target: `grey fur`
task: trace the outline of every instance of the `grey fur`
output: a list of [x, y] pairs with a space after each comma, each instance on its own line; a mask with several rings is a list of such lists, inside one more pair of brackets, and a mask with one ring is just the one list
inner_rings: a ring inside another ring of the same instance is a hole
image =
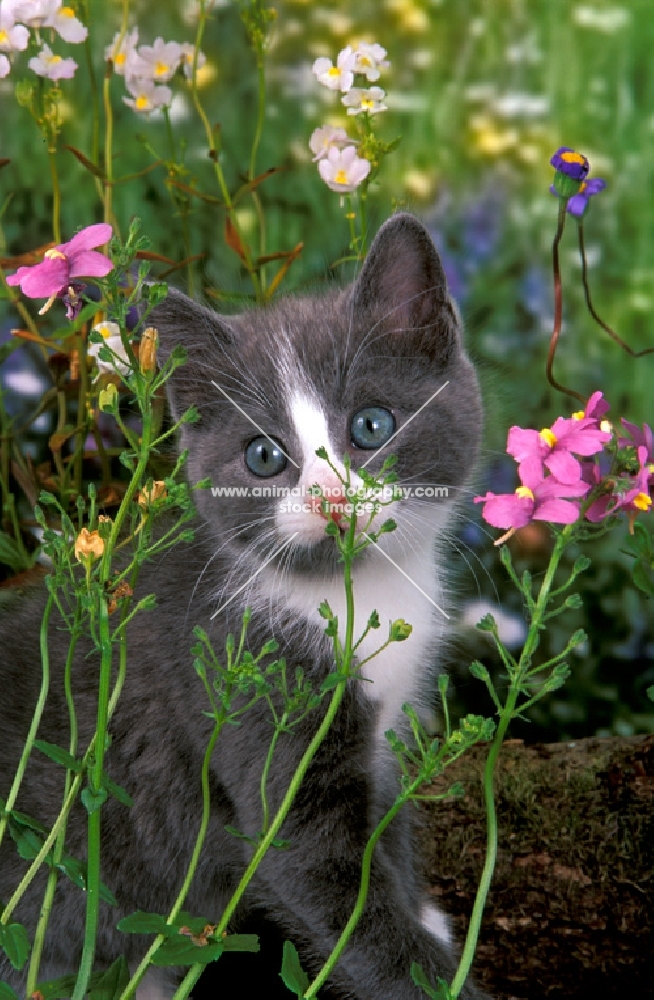
[[[251, 424], [210, 384], [212, 378], [293, 455], [297, 445], [286, 411], [288, 372], [280, 371], [280, 357], [290, 358], [311, 382], [326, 409], [336, 446], [352, 452], [354, 468], [364, 460], [350, 445], [348, 429], [352, 410], [366, 403], [393, 407], [399, 426], [448, 378], [451, 386], [399, 435], [391, 450], [397, 454], [400, 481], [420, 474], [455, 491], [464, 486], [478, 449], [481, 419], [478, 383], [464, 351], [439, 258], [424, 228], [410, 215], [396, 215], [382, 228], [355, 285], [320, 296], [286, 298], [266, 309], [222, 318], [173, 291], [154, 316], [164, 357], [178, 341], [188, 349], [190, 362], [174, 375], [168, 396], [176, 416], [193, 403], [201, 413], [200, 423], [184, 427], [181, 444], [190, 450], [188, 467], [191, 483], [207, 476], [223, 485], [252, 485], [242, 448], [253, 435]], [[259, 565], [268, 523], [255, 520], [271, 512], [271, 501], [254, 498], [222, 506], [206, 491], [197, 494], [196, 541], [142, 568], [138, 593], [157, 593], [158, 609], [135, 620], [130, 632], [127, 681], [113, 722], [106, 769], [135, 799], [131, 810], [110, 799], [103, 808], [103, 878], [118, 898], [117, 910], [103, 904], [96, 965], [107, 965], [121, 952], [134, 964], [150, 940], [116, 932], [116, 921], [136, 909], [167, 913], [183, 879], [200, 818], [200, 764], [210, 732], [203, 689], [191, 668], [191, 626], [201, 623], [220, 652], [227, 631], [237, 629], [246, 600], [256, 606], [248, 641], [255, 652], [274, 633], [292, 670], [299, 663], [317, 685], [331, 668], [329, 645], [319, 626], [284, 607], [281, 589], [274, 596], [247, 591], [211, 622], [210, 615]], [[264, 911], [297, 946], [307, 972], [316, 973], [354, 908], [363, 847], [376, 820], [394, 800], [398, 785], [392, 758], [380, 758], [374, 743], [374, 705], [353, 683], [282, 830], [292, 848], [269, 853], [256, 876], [239, 919], [252, 907]], [[418, 922], [422, 893], [412, 855], [412, 809], [406, 809], [385, 834], [376, 853], [365, 914], [331, 979], [329, 996], [367, 1000], [418, 1000], [423, 994], [410, 982], [409, 965], [417, 960], [431, 979], [452, 976], [456, 957]], [[211, 771], [213, 811], [205, 849], [185, 909], [216, 918], [249, 859], [248, 845], [223, 831], [226, 823], [253, 835], [260, 827], [259, 780], [272, 729], [265, 706], [257, 704], [240, 727], [228, 727], [219, 741]], [[38, 635], [41, 596], [31, 596], [2, 607], [1, 793], [5, 796], [31, 718], [40, 677]], [[79, 955], [85, 899], [64, 877], [59, 882], [41, 978], [72, 972]], [[61, 770], [34, 751], [17, 807], [44, 822], [54, 819], [61, 799]], [[67, 635], [51, 628], [53, 682], [40, 737], [66, 746], [68, 736], [61, 678]], [[321, 712], [279, 742], [270, 783], [271, 805], [277, 806]], [[97, 663], [82, 641], [75, 666], [74, 688], [83, 746], [92, 733]], [[332, 578], [340, 572], [327, 539], [308, 549], [294, 548], [286, 572]], [[1, 847], [0, 898], [6, 901], [24, 866], [7, 838]], [[78, 858], [85, 855], [85, 812], [77, 806], [70, 820], [67, 850]], [[33, 931], [45, 880], [39, 877], [15, 913]], [[0, 978], [18, 987], [23, 980], [0, 957]], [[292, 485], [298, 471], [290, 464], [277, 480]], [[460, 995], [471, 998], [482, 995], [469, 984]], [[383, 454], [369, 468], [379, 469]], [[404, 647], [398, 647], [399, 671]]]

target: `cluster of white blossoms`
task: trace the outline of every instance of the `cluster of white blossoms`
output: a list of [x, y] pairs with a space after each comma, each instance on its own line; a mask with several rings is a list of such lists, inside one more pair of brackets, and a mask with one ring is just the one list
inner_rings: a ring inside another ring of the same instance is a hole
[[[356, 74], [365, 77], [367, 83], [376, 84], [382, 70], [389, 67], [385, 49], [377, 43], [360, 43], [353, 47], [348, 45], [339, 54], [335, 65], [327, 57], [320, 57], [313, 63], [313, 71], [319, 82], [329, 89], [342, 92], [341, 104], [346, 107], [348, 115], [373, 115], [385, 110], [385, 91], [377, 85], [370, 87], [354, 86]], [[322, 178], [331, 190], [340, 193], [349, 193], [355, 190], [368, 175], [371, 169], [370, 160], [357, 155], [357, 141], [348, 137], [345, 129], [328, 125], [315, 129], [310, 139], [309, 145]]]
[[48, 29], [68, 43], [77, 44], [86, 40], [88, 29], [80, 22], [72, 8], [62, 5], [62, 0], [0, 0], [0, 78], [7, 77], [11, 68], [10, 55], [27, 50], [30, 36], [30, 29], [34, 29], [40, 49], [36, 56], [29, 59], [28, 66], [36, 74], [54, 81], [72, 78], [78, 65], [73, 58], [65, 58], [54, 52], [40, 37], [40, 30]]
[[152, 45], [138, 45], [138, 27], [121, 37], [120, 32], [115, 35], [113, 41], [105, 50], [105, 59], [112, 61], [115, 73], [125, 77], [125, 85], [130, 95], [122, 100], [140, 114], [148, 114], [156, 109], [170, 106], [172, 99], [172, 90], [167, 84], [181, 66], [187, 79], [192, 79], [194, 59], [199, 69], [206, 64], [206, 58], [202, 52], [195, 53], [195, 47], [190, 43], [165, 42], [161, 37], [156, 38]]

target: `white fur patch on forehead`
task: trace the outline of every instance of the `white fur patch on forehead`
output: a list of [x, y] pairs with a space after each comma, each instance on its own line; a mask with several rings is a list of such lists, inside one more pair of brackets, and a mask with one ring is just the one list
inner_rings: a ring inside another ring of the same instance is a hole
[[340, 465], [330, 436], [327, 418], [324, 411], [317, 400], [304, 391], [293, 391], [289, 401], [289, 415], [300, 443], [302, 453], [303, 465], [308, 467], [320, 461], [316, 455], [316, 450], [321, 447], [326, 448], [330, 457], [335, 464]]

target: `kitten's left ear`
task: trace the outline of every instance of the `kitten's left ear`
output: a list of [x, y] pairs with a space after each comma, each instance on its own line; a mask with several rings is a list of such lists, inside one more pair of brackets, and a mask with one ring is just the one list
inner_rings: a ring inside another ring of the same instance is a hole
[[353, 304], [355, 311], [382, 313], [398, 329], [418, 329], [433, 325], [441, 318], [444, 310], [454, 317], [447, 289], [446, 279], [439, 255], [427, 230], [415, 217], [407, 213], [398, 213], [389, 219], [379, 231], [365, 261], [362, 271], [353, 288]]

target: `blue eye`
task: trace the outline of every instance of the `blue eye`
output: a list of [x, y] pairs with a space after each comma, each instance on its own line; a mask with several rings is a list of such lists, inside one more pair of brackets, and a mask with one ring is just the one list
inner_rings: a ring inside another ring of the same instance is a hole
[[251, 441], [245, 449], [245, 459], [248, 469], [255, 475], [261, 477], [272, 477], [283, 471], [287, 463], [286, 456], [279, 446], [264, 436], [260, 436]]
[[392, 413], [383, 407], [371, 406], [359, 410], [352, 419], [350, 428], [352, 443], [357, 447], [363, 449], [378, 449], [389, 440], [395, 431], [396, 427], [395, 419]]

